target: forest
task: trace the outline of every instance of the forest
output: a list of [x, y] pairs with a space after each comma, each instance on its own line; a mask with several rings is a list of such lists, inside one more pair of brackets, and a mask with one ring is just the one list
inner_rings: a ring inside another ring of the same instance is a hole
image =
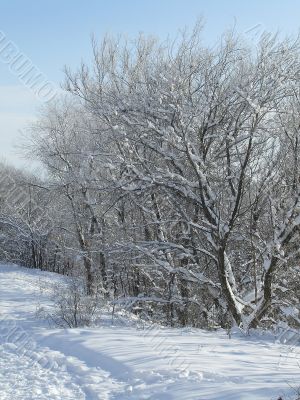
[[191, 32], [184, 31], [174, 40], [163, 41], [141, 35], [134, 40], [106, 35], [101, 41], [92, 40], [92, 60], [86, 60], [75, 70], [66, 67], [62, 88], [56, 97], [40, 109], [35, 123], [28, 127], [22, 151], [27, 158], [40, 164], [40, 172], [35, 174], [1, 163], [0, 168], [0, 259], [20, 265], [81, 278], [88, 298], [100, 297], [114, 306], [126, 309], [140, 317], [172, 327], [228, 328], [238, 326], [246, 330], [257, 327], [271, 328], [281, 321], [298, 329], [300, 325], [300, 152], [300, 37], [283, 39], [276, 35], [264, 33], [256, 43], [248, 43], [234, 31], [225, 32], [216, 46], [203, 45], [201, 25], [197, 25]]

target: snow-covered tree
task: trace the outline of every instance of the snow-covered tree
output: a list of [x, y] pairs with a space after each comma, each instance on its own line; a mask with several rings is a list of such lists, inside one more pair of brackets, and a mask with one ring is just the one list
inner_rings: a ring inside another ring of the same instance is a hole
[[[92, 70], [83, 65], [77, 74], [67, 71], [66, 90], [84, 101], [85, 106], [116, 145], [121, 171], [118, 184], [141, 211], [145, 225], [155, 226], [155, 233], [130, 244], [165, 274], [163, 278], [169, 288], [164, 293], [164, 300], [170, 305], [177, 303], [182, 307], [193, 300], [188, 292], [189, 281], [207, 289], [220, 306], [228, 310], [235, 322], [248, 328], [256, 325], [270, 309], [272, 305], [278, 272], [285, 268], [291, 255], [287, 252], [291, 243], [296, 240], [298, 233], [299, 188], [297, 159], [298, 127], [290, 121], [291, 109], [294, 122], [298, 117], [297, 105], [298, 91], [296, 83], [299, 76], [299, 40], [280, 40], [264, 33], [254, 50], [230, 33], [223, 36], [219, 46], [211, 49], [201, 45], [200, 31], [197, 26], [192, 34], [173, 44], [160, 44], [154, 40], [141, 37], [133, 44], [120, 40], [105, 39], [100, 46], [94, 45], [94, 64]], [[286, 174], [293, 170], [293, 178], [287, 180]]]

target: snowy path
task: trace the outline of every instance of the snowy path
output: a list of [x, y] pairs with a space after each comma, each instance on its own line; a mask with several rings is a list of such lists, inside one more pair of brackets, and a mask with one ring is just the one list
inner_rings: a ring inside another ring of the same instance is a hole
[[[63, 398], [68, 400], [75, 399], [85, 399], [85, 395], [78, 385], [75, 384], [73, 378], [63, 367], [58, 365], [50, 370], [45, 368], [33, 359], [25, 355], [20, 355], [16, 346], [12, 344], [0, 345], [0, 376], [1, 400], [9, 400], [17, 398], [24, 400], [38, 399], [42, 400], [47, 399], [59, 400]], [[42, 354], [35, 354], [42, 360]]]
[[56, 400], [60, 399], [89, 400], [254, 400], [277, 400], [280, 395], [286, 400], [294, 400], [296, 396], [290, 387], [300, 386], [300, 349], [288, 347], [274, 341], [260, 338], [247, 338], [235, 336], [231, 339], [223, 332], [206, 332], [199, 330], [166, 329], [155, 327], [140, 330], [133, 327], [104, 325], [98, 328], [75, 329], [71, 330], [49, 329], [43, 321], [36, 320], [35, 313], [37, 303], [47, 303], [49, 298], [48, 283], [62, 278], [54, 274], [0, 265], [0, 400]]

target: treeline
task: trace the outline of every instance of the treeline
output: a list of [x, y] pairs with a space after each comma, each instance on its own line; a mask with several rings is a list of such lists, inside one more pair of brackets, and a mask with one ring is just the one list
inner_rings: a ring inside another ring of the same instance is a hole
[[197, 26], [190, 35], [184, 34], [174, 43], [139, 37], [135, 42], [106, 38], [99, 44], [93, 42], [93, 60], [74, 73], [67, 69], [63, 94], [42, 111], [38, 121], [31, 129], [27, 152], [41, 162], [47, 174], [47, 179], [39, 179], [5, 166], [1, 166], [0, 243], [1, 258], [32, 267], [68, 274], [74, 273], [84, 275], [88, 296], [101, 289], [104, 297], [141, 315], [172, 326], [228, 327], [234, 323], [246, 329], [259, 325], [269, 327], [281, 319], [296, 327], [300, 322], [299, 236], [300, 214], [299, 168], [300, 90], [299, 38], [282, 40], [264, 33], [258, 42], [249, 45], [233, 34], [224, 35], [218, 46], [208, 47], [201, 43], [201, 29]]

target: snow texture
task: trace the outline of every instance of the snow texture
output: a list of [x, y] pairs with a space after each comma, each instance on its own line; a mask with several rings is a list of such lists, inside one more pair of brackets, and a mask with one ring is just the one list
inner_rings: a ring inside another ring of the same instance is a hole
[[0, 400], [42, 400], [46, 399], [103, 400], [109, 399], [156, 400], [277, 400], [281, 395], [284, 400], [297, 398], [293, 389], [300, 385], [300, 347], [285, 345], [276, 341], [274, 337], [255, 334], [251, 336], [244, 336], [240, 333], [234, 333], [230, 339], [225, 331], [209, 332], [196, 329], [173, 329], [156, 326], [136, 326], [119, 318], [112, 323], [107, 314], [103, 316], [101, 326], [96, 328], [64, 329], [51, 329], [44, 320], [37, 320], [35, 315], [37, 305], [50, 306], [51, 285], [62, 280], [59, 275], [1, 264], [0, 269]]

